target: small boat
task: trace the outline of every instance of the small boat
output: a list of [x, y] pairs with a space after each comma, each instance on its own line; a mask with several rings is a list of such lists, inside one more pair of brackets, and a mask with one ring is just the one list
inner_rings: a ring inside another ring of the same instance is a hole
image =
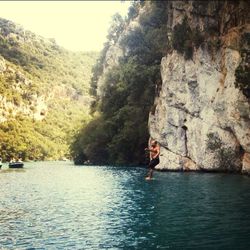
[[23, 162], [13, 162], [9, 163], [9, 168], [23, 168], [24, 164]]

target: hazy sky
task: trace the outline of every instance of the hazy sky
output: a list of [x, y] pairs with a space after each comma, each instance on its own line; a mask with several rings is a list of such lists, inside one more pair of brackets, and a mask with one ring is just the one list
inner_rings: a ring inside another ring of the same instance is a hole
[[68, 49], [77, 51], [100, 50], [106, 39], [107, 32], [111, 19], [112, 15], [118, 12], [123, 16], [127, 14], [127, 10], [131, 1], [122, 2], [118, 0], [116, 1], [0, 1], [0, 17], [8, 19], [21, 24], [24, 28], [47, 38], [55, 38], [58, 44]]

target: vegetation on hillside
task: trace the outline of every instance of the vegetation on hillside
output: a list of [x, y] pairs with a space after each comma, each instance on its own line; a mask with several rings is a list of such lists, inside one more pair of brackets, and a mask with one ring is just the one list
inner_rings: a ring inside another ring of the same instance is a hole
[[[145, 159], [144, 149], [147, 145], [148, 137], [148, 115], [153, 105], [155, 94], [155, 87], [161, 85], [160, 68], [160, 63], [161, 59], [166, 53], [168, 45], [167, 32], [167, 10], [166, 6], [167, 2], [162, 1], [142, 2], [137, 1], [130, 7], [128, 17], [124, 20], [115, 16], [111, 31], [113, 33], [108, 35], [108, 39], [94, 68], [93, 67], [92, 88], [91, 93], [97, 97], [97, 102], [92, 106], [93, 112], [96, 116], [96, 118], [80, 130], [76, 136], [71, 148], [72, 154], [76, 163], [83, 163], [86, 159], [94, 163], [105, 164], [143, 164]], [[102, 93], [97, 96], [98, 81], [102, 75], [107, 52], [116, 41], [126, 52], [120, 59], [120, 63], [114, 67], [105, 74], [105, 80]], [[137, 19], [140, 25], [124, 35], [124, 31], [128, 28], [130, 22]], [[144, 6], [145, 12], [139, 15], [138, 14], [140, 10]], [[117, 30], [114, 34], [113, 30]]]
[[[79, 129], [80, 125], [92, 119], [88, 113], [91, 100], [89, 93], [89, 83], [91, 76], [91, 69], [97, 58], [97, 53], [93, 52], [86, 53], [80, 52], [71, 52], [57, 45], [53, 39], [45, 39], [25, 30], [12, 22], [4, 19], [0, 19], [0, 54], [6, 63], [6, 68], [0, 75], [0, 94], [2, 102], [4, 101], [12, 105], [12, 110], [6, 110], [5, 105], [0, 105], [2, 114], [7, 121], [0, 123], [0, 155], [4, 160], [8, 160], [13, 156], [17, 157], [21, 156], [25, 159], [41, 160], [48, 159], [59, 159], [65, 157], [69, 157], [69, 150], [68, 146], [74, 133]], [[22, 107], [31, 111], [36, 112], [36, 102], [37, 98], [43, 96], [47, 106], [45, 117], [42, 121], [36, 121], [30, 114], [25, 116], [22, 112]], [[20, 110], [20, 112], [16, 114], [16, 110]]]

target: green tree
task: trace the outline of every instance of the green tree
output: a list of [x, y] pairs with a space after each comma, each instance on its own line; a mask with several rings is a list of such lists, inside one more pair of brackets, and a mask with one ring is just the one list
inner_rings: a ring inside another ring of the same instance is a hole
[[[150, 2], [146, 12], [139, 18], [140, 27], [134, 28], [128, 32], [124, 33], [127, 26], [123, 25], [118, 37], [108, 36], [108, 40], [94, 69], [95, 73], [92, 79], [92, 86], [96, 91], [98, 79], [102, 76], [104, 80], [102, 93], [93, 107], [100, 115], [79, 131], [71, 148], [73, 157], [77, 163], [83, 162], [89, 159], [92, 163], [101, 164], [141, 164], [145, 163], [144, 147], [145, 149], [148, 139], [148, 115], [152, 107], [155, 95], [156, 84], [161, 84], [160, 69], [160, 63], [161, 59], [165, 54], [169, 45], [167, 36], [162, 35], [166, 29], [167, 18], [166, 3]], [[103, 64], [105, 64], [106, 53], [115, 40], [125, 52], [124, 56], [120, 59], [120, 63], [103, 75]], [[134, 4], [129, 13], [131, 21], [136, 16], [143, 4]], [[116, 28], [116, 21], [114, 25]]]

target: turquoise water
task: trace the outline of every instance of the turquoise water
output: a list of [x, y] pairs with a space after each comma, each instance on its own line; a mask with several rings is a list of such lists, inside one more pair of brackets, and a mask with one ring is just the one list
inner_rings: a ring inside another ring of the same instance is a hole
[[155, 173], [154, 180], [150, 181], [143, 180], [147, 169], [139, 168], [97, 167], [93, 166], [83, 167], [77, 167], [70, 163], [64, 162], [27, 163], [24, 170], [4, 169], [0, 170], [0, 181], [1, 185], [0, 200], [0, 249], [250, 249], [250, 178], [246, 176], [223, 174], [175, 173]]

